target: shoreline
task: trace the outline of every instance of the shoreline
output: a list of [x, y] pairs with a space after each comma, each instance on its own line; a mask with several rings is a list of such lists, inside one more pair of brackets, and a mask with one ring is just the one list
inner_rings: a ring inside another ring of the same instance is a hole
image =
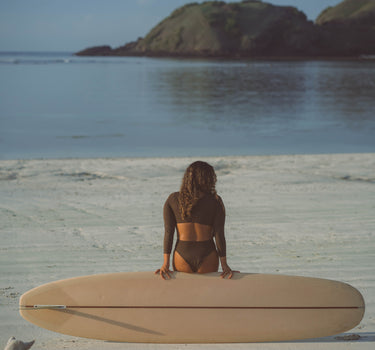
[[353, 56], [349, 55], [343, 56], [335, 55], [329, 56], [320, 55], [282, 56], [262, 56], [222, 55], [203, 55], [195, 54], [187, 55], [189, 54], [154, 53], [134, 54], [136, 53], [122, 54], [104, 54], [100, 53], [96, 54], [91, 53], [87, 54], [78, 52], [73, 52], [72, 55], [76, 57], [130, 57], [153, 58], [167, 59], [196, 60], [210, 60], [233, 61], [310, 61], [371, 61], [375, 60], [375, 55], [370, 55], [362, 54]]
[[112, 57], [117, 58], [124, 57], [157, 58], [189, 60], [206, 60], [237, 61], [305, 61], [368, 61], [370, 62], [375, 60], [375, 55], [370, 55], [364, 54], [352, 56], [308, 56], [310, 55], [302, 56], [232, 56], [190, 55], [175, 55], [171, 54], [161, 55], [147, 55], [149, 54], [140, 55], [82, 55], [75, 51], [63, 51], [65, 50], [54, 51], [42, 50], [36, 51], [8, 50], [0, 50], [0, 55], [26, 55], [24, 54], [39, 55], [43, 54], [50, 55], [63, 55], [75, 57]]
[[95, 157], [87, 156], [57, 157], [53, 157], [9, 158], [0, 158], [0, 162], [23, 161], [47, 161], [90, 160], [121, 160], [132, 159], [136, 160], [169, 159], [198, 159], [231, 158], [266, 157], [292, 157], [315, 156], [330, 156], [353, 155], [371, 155], [375, 154], [375, 152], [370, 151], [364, 152], [352, 151], [354, 152], [349, 152], [317, 153], [284, 153], [276, 154], [278, 153], [262, 154], [239, 154], [217, 155], [191, 155], [153, 156], [137, 156], [139, 155], [131, 156], [127, 155], [121, 156], [99, 156]]

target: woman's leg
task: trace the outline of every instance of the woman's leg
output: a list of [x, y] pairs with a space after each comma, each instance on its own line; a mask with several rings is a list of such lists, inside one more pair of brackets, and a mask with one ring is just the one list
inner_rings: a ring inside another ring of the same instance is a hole
[[190, 266], [184, 259], [177, 251], [175, 251], [173, 257], [173, 266], [175, 271], [185, 272], [190, 273], [194, 272], [193, 271]]

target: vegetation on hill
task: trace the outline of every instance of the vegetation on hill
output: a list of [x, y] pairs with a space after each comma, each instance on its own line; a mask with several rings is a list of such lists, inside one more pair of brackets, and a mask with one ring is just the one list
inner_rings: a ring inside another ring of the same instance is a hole
[[[320, 14], [316, 20], [316, 23], [321, 25], [326, 23], [333, 22], [341, 22], [356, 21], [373, 16], [375, 15], [375, 0], [345, 0], [340, 3], [336, 6], [327, 8]], [[375, 21], [373, 24], [375, 25]]]

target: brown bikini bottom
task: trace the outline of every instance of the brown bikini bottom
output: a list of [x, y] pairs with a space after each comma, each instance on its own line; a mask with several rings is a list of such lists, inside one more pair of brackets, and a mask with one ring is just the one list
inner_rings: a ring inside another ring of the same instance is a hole
[[[213, 239], [205, 241], [184, 241], [178, 240], [176, 244], [175, 251], [179, 253], [180, 255], [188, 264], [193, 272], [197, 272], [206, 257], [214, 251], [216, 251], [216, 247]], [[175, 266], [172, 267], [176, 270]]]

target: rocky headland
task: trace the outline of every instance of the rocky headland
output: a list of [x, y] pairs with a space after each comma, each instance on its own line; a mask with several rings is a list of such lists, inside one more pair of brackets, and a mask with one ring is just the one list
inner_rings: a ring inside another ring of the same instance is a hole
[[82, 56], [138, 56], [217, 57], [238, 58], [254, 57], [355, 57], [375, 54], [375, 0], [344, 0], [336, 6], [325, 9], [314, 22], [308, 20], [305, 14], [294, 7], [286, 6], [277, 6], [257, 0], [246, 0], [236, 3], [226, 3], [222, 1], [209, 1], [201, 3], [191, 3], [177, 9], [169, 16], [154, 27], [145, 37], [116, 48], [108, 46], [91, 47], [75, 54]]

